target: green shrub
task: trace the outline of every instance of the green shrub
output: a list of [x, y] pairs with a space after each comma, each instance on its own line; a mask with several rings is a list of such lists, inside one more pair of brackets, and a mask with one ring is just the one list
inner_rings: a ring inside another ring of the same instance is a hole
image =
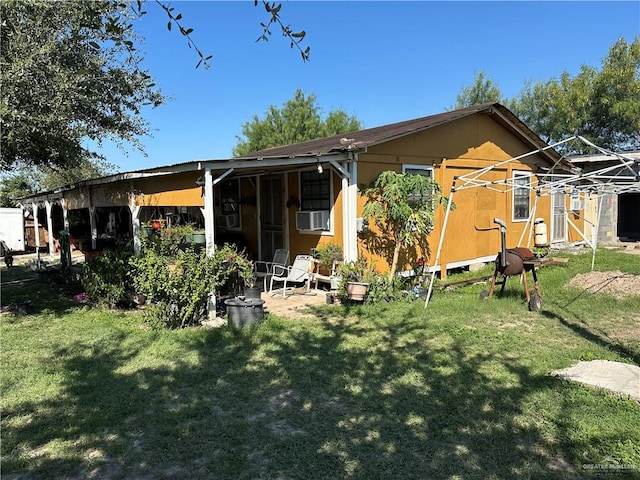
[[327, 243], [312, 249], [312, 254], [318, 261], [321, 269], [331, 272], [334, 262], [343, 262], [343, 250], [340, 245], [333, 243]]
[[217, 248], [212, 257], [207, 256], [204, 251], [198, 252], [191, 248], [178, 252], [175, 257], [170, 258], [162, 254], [162, 249], [158, 249], [156, 243], [144, 245], [140, 256], [131, 259], [133, 285], [136, 291], [145, 295], [151, 303], [144, 312], [145, 321], [154, 327], [178, 328], [197, 324], [206, 316], [208, 300], [212, 292], [224, 294], [234, 294], [239, 292], [245, 282], [250, 281], [253, 277], [252, 265], [244, 253], [238, 252], [234, 246], [226, 245]]
[[141, 237], [142, 245], [142, 250], [153, 250], [158, 254], [167, 257], [174, 257], [180, 253], [185, 244], [184, 239], [194, 233], [194, 228], [189, 225], [167, 228], [163, 228], [149, 235]]
[[100, 304], [105, 304], [112, 308], [118, 305], [128, 305], [132, 288], [129, 275], [129, 260], [132, 254], [128, 251], [122, 251], [104, 250], [100, 256], [93, 257], [83, 264], [79, 277], [80, 283], [91, 300]]

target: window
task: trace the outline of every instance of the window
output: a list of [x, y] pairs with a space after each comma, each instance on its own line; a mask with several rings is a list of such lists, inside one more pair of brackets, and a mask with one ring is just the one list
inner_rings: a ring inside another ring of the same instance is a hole
[[530, 212], [530, 205], [531, 191], [529, 187], [531, 176], [528, 172], [513, 172], [513, 182], [516, 187], [513, 191], [513, 220], [515, 221], [528, 219]]
[[330, 190], [330, 172], [328, 169], [319, 174], [316, 170], [301, 172], [301, 210], [305, 211], [316, 210], [330, 210], [331, 205]]
[[580, 193], [578, 190], [574, 190], [571, 192], [570, 199], [570, 210], [575, 213], [580, 211], [584, 209], [584, 204], [581, 199]]
[[218, 226], [224, 229], [240, 229], [240, 183], [238, 179], [222, 181], [219, 186], [220, 198], [220, 204], [219, 213], [217, 216], [217, 222]]
[[421, 175], [425, 176], [429, 178], [433, 178], [433, 167], [429, 165], [403, 165], [403, 173], [407, 173], [412, 174]]
[[[315, 214], [314, 218], [321, 218], [322, 223], [321, 227], [311, 228], [300, 228], [303, 230], [315, 230], [330, 231], [329, 213], [332, 205], [331, 186], [331, 170], [325, 169], [321, 174], [316, 169], [300, 172], [300, 212], [324, 212], [321, 214]], [[301, 227], [305, 222], [301, 222]]]
[[[428, 178], [433, 178], [433, 166], [429, 165], [403, 165], [403, 173], [414, 175], [419, 175], [424, 176]], [[425, 202], [431, 199], [429, 198], [424, 198]], [[414, 200], [412, 197], [410, 200]]]

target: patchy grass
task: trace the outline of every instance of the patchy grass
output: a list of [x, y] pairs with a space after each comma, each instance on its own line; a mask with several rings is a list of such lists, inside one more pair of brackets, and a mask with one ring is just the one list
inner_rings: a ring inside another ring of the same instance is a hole
[[[290, 320], [272, 317], [259, 326], [238, 332], [194, 328], [176, 331], [149, 331], [137, 313], [100, 310], [77, 304], [53, 285], [41, 282], [3, 288], [3, 297], [14, 299], [34, 297], [31, 315], [2, 314], [2, 473], [32, 479], [69, 478], [328, 478], [589, 478], [598, 474], [598, 465], [618, 465], [631, 479], [640, 469], [640, 404], [612, 394], [551, 377], [548, 373], [586, 359], [600, 358], [639, 364], [640, 358], [638, 323], [640, 297], [621, 300], [564, 287], [570, 277], [590, 269], [590, 255], [579, 255], [563, 266], [542, 268], [539, 275], [544, 301], [542, 312], [528, 312], [518, 280], [510, 279], [504, 297], [479, 302], [480, 285], [436, 292], [427, 312], [421, 302], [316, 309], [314, 318]], [[640, 274], [640, 263], [623, 253], [599, 250], [596, 268]]]

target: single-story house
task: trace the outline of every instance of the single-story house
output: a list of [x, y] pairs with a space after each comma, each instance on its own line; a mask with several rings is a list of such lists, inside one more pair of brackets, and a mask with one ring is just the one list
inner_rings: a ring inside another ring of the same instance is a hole
[[[434, 266], [432, 254], [427, 264], [446, 275], [446, 270], [494, 260], [501, 238], [492, 218], [499, 217], [507, 222], [507, 244], [514, 247], [524, 235], [524, 243], [531, 245], [526, 231], [535, 204], [535, 217], [543, 218], [549, 226], [551, 242], [577, 241], [561, 222], [554, 222], [554, 212], [565, 209], [569, 200], [566, 195], [535, 196], [541, 178], [568, 171], [572, 166], [543, 141], [509, 110], [499, 103], [486, 103], [443, 113], [296, 144], [266, 149], [236, 158], [193, 161], [102, 177], [22, 199], [23, 206], [34, 210], [39, 217], [43, 205], [47, 216], [59, 211], [61, 219], [45, 220], [42, 224], [63, 224], [76, 242], [98, 248], [120, 237], [127, 237], [139, 248], [140, 227], [147, 221], [159, 218], [170, 224], [190, 222], [203, 229], [208, 249], [224, 242], [233, 242], [245, 249], [255, 259], [270, 260], [276, 248], [288, 248], [292, 257], [325, 243], [337, 243], [343, 247], [346, 261], [370, 255], [362, 239], [362, 210], [365, 199], [359, 194], [359, 185], [371, 183], [381, 171], [390, 170], [431, 176], [448, 196], [457, 177], [493, 165], [500, 165], [483, 174], [493, 181], [495, 188], [477, 188], [456, 192], [455, 209], [450, 216], [439, 264]], [[430, 246], [438, 243], [445, 209], [435, 211], [435, 228], [429, 238]], [[389, 270], [386, 262], [378, 257], [376, 264], [378, 271]], [[516, 189], [500, 186], [504, 182], [515, 184]], [[412, 266], [408, 264], [399, 270], [411, 271]], [[58, 234], [53, 230], [49, 236], [52, 240]]]

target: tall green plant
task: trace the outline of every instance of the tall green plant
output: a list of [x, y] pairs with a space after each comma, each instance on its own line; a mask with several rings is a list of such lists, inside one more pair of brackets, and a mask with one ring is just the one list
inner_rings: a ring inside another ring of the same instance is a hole
[[[173, 257], [166, 256], [155, 241], [143, 244], [141, 255], [131, 259], [130, 264], [133, 268], [131, 273], [133, 285], [136, 291], [144, 294], [153, 303], [145, 310], [145, 318], [150, 325], [172, 328], [178, 328], [198, 323], [207, 314], [207, 301], [212, 292], [234, 293], [242, 284], [253, 280], [253, 270], [250, 260], [232, 245], [225, 245], [217, 248], [212, 256], [207, 256], [204, 251], [198, 252], [191, 248], [179, 252]], [[169, 260], [173, 264], [170, 269]]]
[[441, 194], [441, 189], [437, 182], [426, 176], [384, 170], [363, 193], [366, 198], [363, 213], [363, 217], [373, 222], [379, 230], [379, 234], [375, 235], [376, 239], [369, 237], [369, 244], [374, 252], [385, 257], [390, 265], [389, 280], [393, 279], [398, 267], [401, 251], [419, 244], [424, 253], [429, 253], [426, 238], [434, 227], [434, 213], [437, 206], [447, 201]]
[[92, 258], [83, 264], [80, 272], [79, 279], [86, 293], [92, 301], [113, 307], [127, 303], [127, 299], [131, 289], [131, 284], [129, 274], [129, 260], [132, 252], [122, 250], [118, 251], [104, 250], [101, 255]]

